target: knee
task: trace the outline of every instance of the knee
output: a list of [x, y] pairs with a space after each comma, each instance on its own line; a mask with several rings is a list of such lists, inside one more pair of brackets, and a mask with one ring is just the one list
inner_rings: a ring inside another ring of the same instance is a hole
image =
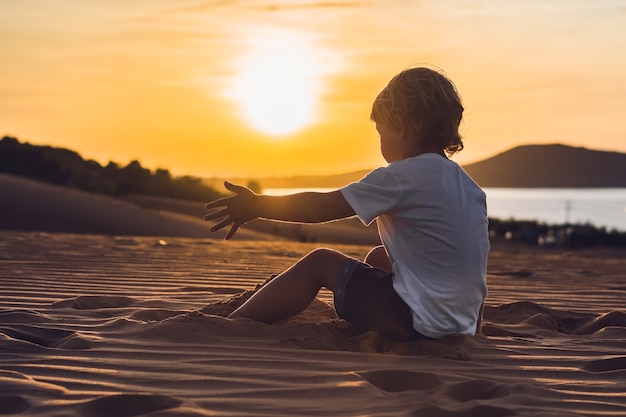
[[314, 250], [304, 257], [305, 267], [312, 275], [319, 285], [327, 288], [332, 291], [334, 291], [336, 286], [336, 277], [344, 262], [348, 257], [342, 253], [328, 248], [319, 248]]
[[382, 245], [374, 247], [366, 256], [365, 262], [374, 267], [382, 269], [386, 271], [391, 272], [392, 268], [390, 260], [384, 247]]
[[326, 265], [338, 263], [342, 262], [346, 258], [342, 253], [332, 249], [326, 248], [318, 248], [315, 249], [305, 256], [305, 259], [315, 265]]

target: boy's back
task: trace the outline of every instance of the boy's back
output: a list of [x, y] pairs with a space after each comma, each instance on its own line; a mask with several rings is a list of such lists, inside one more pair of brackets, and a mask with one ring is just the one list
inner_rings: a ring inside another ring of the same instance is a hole
[[456, 163], [434, 153], [428, 153], [395, 162], [386, 167], [374, 171], [358, 183], [346, 187], [341, 191], [363, 222], [367, 224], [377, 217], [380, 234], [393, 266], [395, 290], [412, 309], [416, 331], [430, 337], [439, 337], [444, 334], [455, 333], [474, 334], [476, 317], [486, 294], [485, 276], [487, 253], [489, 249], [485, 194]]

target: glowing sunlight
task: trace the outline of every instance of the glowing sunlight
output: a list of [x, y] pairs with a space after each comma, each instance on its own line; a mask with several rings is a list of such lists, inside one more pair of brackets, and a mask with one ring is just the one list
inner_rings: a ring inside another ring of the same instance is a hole
[[236, 61], [235, 74], [227, 94], [239, 107], [243, 117], [253, 129], [274, 137], [282, 137], [302, 129], [314, 122], [319, 98], [322, 88], [321, 78], [324, 72], [320, 62], [320, 52], [312, 40], [302, 33], [284, 30], [267, 29], [255, 34], [253, 38], [248, 40], [247, 51]]

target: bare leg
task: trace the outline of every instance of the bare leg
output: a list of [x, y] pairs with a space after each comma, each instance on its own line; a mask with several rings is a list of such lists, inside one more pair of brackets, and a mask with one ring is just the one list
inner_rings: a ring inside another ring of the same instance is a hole
[[336, 285], [336, 277], [343, 262], [347, 257], [342, 253], [329, 249], [316, 249], [301, 259], [284, 272], [269, 282], [253, 295], [250, 299], [229, 315], [230, 318], [241, 317], [263, 322], [270, 323], [292, 316], [301, 312], [313, 301], [321, 287], [325, 287], [334, 292]]
[[375, 247], [366, 255], [365, 262], [374, 267], [382, 269], [386, 271], [391, 272], [392, 270], [392, 266], [387, 253], [384, 247], [381, 245]]

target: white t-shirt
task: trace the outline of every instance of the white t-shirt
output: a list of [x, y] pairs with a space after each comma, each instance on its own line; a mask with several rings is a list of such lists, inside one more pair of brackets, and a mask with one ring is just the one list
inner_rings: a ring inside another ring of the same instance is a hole
[[487, 257], [489, 249], [488, 226], [485, 194], [458, 164], [433, 152], [395, 162], [383, 168], [376, 169], [358, 182], [350, 184], [339, 190], [366, 226], [376, 219], [382, 241], [390, 257], [393, 269], [393, 287], [412, 310], [414, 328], [421, 334], [435, 338], [454, 333], [474, 335], [480, 307], [487, 295], [486, 278]]

